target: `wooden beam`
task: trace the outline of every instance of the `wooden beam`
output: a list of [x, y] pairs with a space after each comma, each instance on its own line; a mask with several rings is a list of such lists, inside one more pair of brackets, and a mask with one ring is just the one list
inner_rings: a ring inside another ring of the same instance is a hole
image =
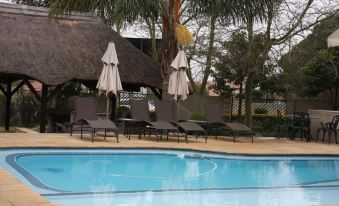
[[159, 92], [156, 88], [150, 87], [150, 88], [156, 97], [160, 100], [162, 99], [162, 93], [160, 89]]
[[59, 84], [61, 85], [57, 85], [53, 91], [49, 94], [47, 98], [48, 100], [48, 102], [56, 95], [60, 92], [63, 86], [63, 84]]
[[5, 95], [6, 97], [6, 103], [5, 120], [5, 130], [8, 131], [9, 131], [10, 125], [10, 118], [11, 102], [11, 96], [12, 98], [11, 91], [11, 82], [7, 82], [7, 87]]
[[41, 104], [42, 100], [42, 98], [32, 85], [27, 79], [25, 80], [24, 81], [24, 82], [28, 87], [33, 94], [38, 100]]
[[40, 123], [40, 133], [45, 133], [46, 131], [46, 122], [47, 112], [48, 94], [48, 86], [46, 84], [42, 84], [42, 88], [41, 103]]
[[0, 83], [0, 91], [4, 92], [2, 93], [6, 95], [7, 92], [6, 91], [2, 85]]
[[12, 97], [20, 88], [21, 88], [24, 83], [25, 85], [25, 83], [24, 81], [20, 82], [20, 85], [19, 83], [13, 91], [10, 91]]

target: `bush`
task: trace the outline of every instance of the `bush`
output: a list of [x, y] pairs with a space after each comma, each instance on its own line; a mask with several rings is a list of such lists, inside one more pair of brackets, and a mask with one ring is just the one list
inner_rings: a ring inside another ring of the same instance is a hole
[[[277, 128], [281, 121], [286, 121], [288, 120], [288, 116], [280, 116], [265, 114], [254, 114], [252, 117], [252, 127], [253, 131], [260, 133], [261, 136], [275, 136]], [[243, 115], [239, 116], [232, 116], [232, 121], [242, 122], [243, 124], [245, 116]]]
[[129, 107], [125, 106], [118, 106], [117, 109], [117, 117], [120, 118], [131, 118], [131, 112]]
[[254, 109], [254, 114], [268, 114], [268, 110], [265, 108], [258, 108]]
[[19, 109], [21, 117], [22, 124], [26, 126], [30, 126], [34, 125], [39, 122], [40, 116], [40, 102], [36, 99], [34, 95], [30, 93], [22, 93], [19, 98]]
[[205, 118], [203, 114], [201, 113], [193, 113], [191, 117], [192, 120], [203, 121], [205, 120]]

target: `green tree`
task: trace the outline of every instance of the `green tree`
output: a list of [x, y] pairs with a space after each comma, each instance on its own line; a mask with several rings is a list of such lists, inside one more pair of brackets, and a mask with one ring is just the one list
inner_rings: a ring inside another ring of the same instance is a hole
[[260, 85], [260, 90], [265, 93], [272, 96], [272, 97], [276, 97], [276, 96], [285, 98], [286, 99], [290, 90], [290, 77], [288, 73], [282, 72], [283, 73], [278, 73], [267, 76], [264, 77], [261, 81], [259, 85]]
[[[327, 5], [330, 10], [318, 9], [315, 0], [309, 0], [294, 2], [283, 0], [265, 0], [263, 1], [241, 1], [241, 7], [237, 7], [234, 17], [234, 21], [239, 27], [246, 28], [249, 45], [247, 51], [244, 55], [249, 61], [245, 83], [245, 123], [247, 126], [251, 126], [252, 120], [252, 108], [251, 110], [252, 101], [253, 87], [256, 76], [262, 74], [273, 46], [281, 45], [292, 38], [296, 35], [312, 27], [322, 21], [337, 14], [338, 12], [338, 6], [336, 1], [334, 6]], [[216, 12], [226, 19], [230, 17], [222, 14], [229, 12], [230, 7], [220, 5], [213, 10], [206, 12], [207, 15], [211, 15]], [[256, 41], [255, 36], [260, 32], [264, 38], [264, 46], [260, 52], [262, 54], [257, 56], [256, 46], [255, 48]], [[259, 21], [265, 27], [255, 32], [255, 27]], [[282, 16], [286, 17], [285, 21], [288, 21], [288, 24], [282, 24]], [[205, 2], [203, 0], [196, 0], [197, 4]], [[222, 5], [233, 5], [227, 1]]]
[[304, 89], [306, 94], [311, 97], [315, 97], [321, 93], [323, 93], [327, 95], [331, 101], [332, 107], [334, 110], [338, 109], [338, 103], [339, 95], [338, 97], [339, 83], [339, 78], [338, 74], [339, 70], [339, 49], [328, 49], [326, 50], [322, 50], [317, 53], [314, 58], [313, 58], [303, 67], [304, 79], [305, 86]]
[[282, 56], [279, 61], [279, 65], [283, 70], [285, 72], [289, 74], [290, 79], [291, 91], [297, 96], [304, 96], [303, 90], [304, 86], [303, 75], [302, 69], [320, 50], [327, 49], [327, 37], [336, 30], [339, 26], [339, 15], [337, 15], [324, 21], [315, 26], [311, 34], [309, 34], [306, 38], [296, 45], [287, 53]]
[[[216, 83], [216, 91], [220, 94], [226, 95], [230, 95], [231, 88], [225, 82], [236, 84], [235, 85], [239, 86], [239, 102], [238, 115], [240, 116], [242, 112], [241, 108], [243, 97], [243, 86], [249, 66], [251, 59], [248, 59], [248, 56], [244, 56], [248, 50], [249, 46], [249, 41], [248, 41], [246, 32], [242, 31], [238, 31], [231, 34], [230, 40], [224, 43], [222, 48], [223, 52], [218, 57], [219, 61], [215, 66], [215, 71], [213, 75], [215, 79]], [[257, 39], [255, 47], [262, 47], [262, 38], [258, 35], [256, 38]], [[260, 51], [258, 51], [257, 55], [260, 55]]]

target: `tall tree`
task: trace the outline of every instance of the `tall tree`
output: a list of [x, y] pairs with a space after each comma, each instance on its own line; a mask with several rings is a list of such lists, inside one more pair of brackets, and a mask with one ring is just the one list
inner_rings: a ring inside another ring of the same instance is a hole
[[331, 101], [332, 107], [334, 110], [338, 109], [339, 105], [339, 49], [325, 49], [327, 50], [322, 50], [317, 53], [303, 68], [305, 86], [304, 88], [307, 95], [311, 97], [315, 97], [321, 93], [323, 93], [327, 95]]
[[[265, 0], [261, 1], [240, 1], [242, 6], [235, 12], [234, 20], [236, 24], [241, 27], [245, 27], [247, 31], [247, 38], [249, 42], [249, 46], [245, 55], [246, 55], [249, 60], [248, 68], [245, 83], [245, 124], [251, 127], [252, 117], [252, 111], [251, 107], [252, 103], [253, 84], [257, 75], [262, 74], [269, 55], [273, 47], [283, 44], [295, 36], [312, 27], [322, 21], [337, 14], [338, 12], [338, 2], [334, 0], [327, 0], [326, 5], [322, 2], [318, 2], [317, 0], [305, 0], [292, 2], [285, 0]], [[254, 37], [260, 32], [264, 38], [264, 46], [261, 51], [261, 55], [256, 55], [253, 45], [255, 45], [256, 41]], [[229, 15], [223, 15], [223, 8], [227, 14], [230, 10], [224, 6], [220, 6], [214, 10], [209, 11], [205, 14], [211, 15], [216, 12], [224, 17], [229, 17]], [[258, 22], [265, 26], [263, 27], [255, 28], [258, 26]], [[229, 5], [229, 1], [225, 0], [224, 1], [220, 0], [222, 2]], [[199, 5], [204, 0], [197, 0]], [[319, 4], [325, 6], [321, 9]]]
[[290, 80], [289, 82], [291, 86], [291, 92], [297, 96], [305, 96], [304, 92], [303, 77], [304, 73], [302, 69], [320, 50], [327, 49], [327, 37], [339, 27], [339, 15], [337, 15], [315, 26], [311, 34], [309, 34], [306, 38], [292, 48], [291, 47], [290, 51], [283, 55], [278, 62], [280, 67], [282, 67], [283, 71], [289, 74]]

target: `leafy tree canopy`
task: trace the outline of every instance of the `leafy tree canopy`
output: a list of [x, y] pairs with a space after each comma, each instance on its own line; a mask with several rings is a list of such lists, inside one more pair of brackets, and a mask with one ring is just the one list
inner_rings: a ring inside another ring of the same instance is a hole
[[291, 51], [281, 57], [279, 64], [283, 69], [283, 70], [289, 74], [292, 92], [293, 92], [298, 96], [302, 96], [304, 95], [302, 91], [303, 85], [302, 86], [303, 73], [300, 69], [305, 66], [307, 62], [311, 59], [321, 50], [327, 48], [327, 44], [326, 40], [328, 36], [338, 28], [339, 28], [339, 16], [335, 16], [325, 21], [321, 22], [321, 23], [314, 27], [313, 32], [297, 45], [293, 47]]
[[328, 95], [331, 100], [332, 105], [334, 109], [338, 108], [338, 104], [339, 76], [338, 74], [339, 70], [339, 49], [328, 49], [326, 50], [322, 50], [317, 53], [303, 68], [304, 78], [304, 83], [305, 85], [304, 90], [307, 96], [314, 97], [323, 92]]

